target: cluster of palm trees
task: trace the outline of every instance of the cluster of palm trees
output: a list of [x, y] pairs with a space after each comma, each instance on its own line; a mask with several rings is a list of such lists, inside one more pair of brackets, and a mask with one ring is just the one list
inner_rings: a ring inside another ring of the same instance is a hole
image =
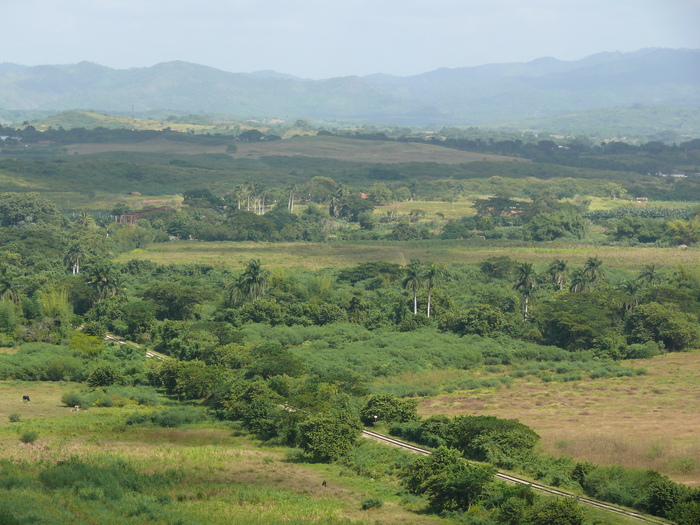
[[266, 198], [269, 194], [267, 187], [263, 184], [259, 182], [253, 182], [248, 176], [242, 184], [236, 185], [230, 196], [235, 199], [237, 210], [253, 211], [253, 213], [264, 216], [266, 207]]
[[418, 314], [418, 293], [421, 288], [425, 288], [427, 292], [427, 307], [426, 314], [429, 319], [431, 312], [431, 299], [432, 291], [443, 282], [447, 275], [446, 270], [441, 266], [435, 263], [425, 266], [417, 259], [412, 259], [405, 269], [404, 277], [402, 281], [402, 287], [413, 294], [413, 307], [414, 315]]
[[240, 277], [228, 287], [229, 299], [230, 304], [233, 305], [250, 301], [255, 301], [261, 298], [265, 293], [270, 275], [269, 270], [263, 268], [261, 261], [258, 259], [252, 259], [247, 263], [246, 267]]

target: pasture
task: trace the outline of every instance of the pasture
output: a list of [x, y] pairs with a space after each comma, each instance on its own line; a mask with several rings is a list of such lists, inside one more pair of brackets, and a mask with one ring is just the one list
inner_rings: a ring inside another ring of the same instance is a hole
[[[63, 461], [83, 462], [93, 465], [110, 464], [117, 461], [140, 473], [164, 475], [173, 479], [153, 495], [125, 494], [118, 505], [147, 507], [153, 515], [151, 520], [136, 519], [122, 523], [161, 523], [158, 517], [178, 517], [188, 523], [279, 523], [293, 518], [299, 522], [330, 523], [364, 523], [368, 522], [417, 524], [450, 523], [436, 517], [415, 512], [423, 507], [401, 504], [395, 484], [360, 476], [339, 465], [308, 462], [287, 448], [265, 445], [225, 423], [210, 422], [181, 428], [148, 428], [124, 425], [126, 417], [147, 409], [132, 406], [117, 408], [92, 408], [75, 413], [60, 403], [62, 393], [76, 389], [76, 384], [0, 382], [0, 458], [23, 466], [21, 470], [6, 469], [4, 474], [24, 479], [22, 497], [28, 505], [22, 511], [32, 510], [47, 523], [73, 523], [72, 519], [83, 514], [97, 516], [106, 510], [89, 509], [87, 501], [101, 499], [97, 494], [90, 497], [56, 491], [47, 493], [36, 480], [38, 473]], [[385, 505], [369, 512], [361, 510], [361, 502], [368, 498], [381, 498]], [[19, 436], [26, 431], [36, 431], [39, 437], [34, 443], [20, 443]], [[62, 509], [56, 522], [38, 513], [48, 512], [59, 503]], [[9, 414], [21, 414], [20, 422], [9, 422]], [[108, 509], [117, 503], [99, 501]], [[22, 402], [22, 395], [30, 395], [31, 402]], [[0, 496], [0, 506], [8, 501]], [[74, 518], [62, 518], [65, 512]]]
[[[461, 164], [482, 161], [508, 161], [529, 163], [529, 160], [511, 157], [461, 151], [427, 144], [374, 141], [336, 137], [310, 136], [295, 136], [287, 140], [253, 143], [237, 143], [238, 151], [229, 155], [234, 159], [262, 159], [266, 157], [294, 157], [321, 158], [340, 161], [386, 164], [394, 164], [412, 162], [446, 164]], [[66, 152], [70, 155], [79, 155], [115, 152], [172, 154], [226, 154], [226, 145], [214, 146], [175, 142], [161, 138], [132, 144], [117, 143], [93, 144], [88, 143], [66, 146]]]
[[613, 465], [656, 470], [690, 486], [700, 486], [700, 420], [697, 416], [697, 407], [700, 400], [700, 351], [685, 353], [671, 353], [649, 359], [626, 361], [622, 364], [647, 369], [648, 375], [569, 382], [544, 382], [535, 378], [515, 379], [508, 388], [478, 390], [437, 396], [421, 403], [419, 410], [423, 417], [438, 414], [455, 415], [488, 415], [516, 419], [534, 429], [542, 438], [542, 451], [554, 455], [566, 455], [604, 465]]
[[364, 262], [386, 262], [404, 265], [414, 258], [427, 262], [436, 262], [444, 265], [478, 263], [489, 257], [507, 256], [520, 262], [528, 262], [543, 268], [555, 259], [562, 258], [574, 266], [584, 263], [589, 257], [598, 256], [608, 268], [616, 268], [638, 270], [649, 264], [654, 264], [659, 268], [672, 269], [680, 265], [692, 268], [697, 266], [700, 255], [698, 248], [598, 246], [579, 243], [549, 242], [529, 243], [472, 239], [459, 241], [409, 241], [305, 243], [219, 242], [175, 241], [167, 243], [155, 244], [120, 255], [116, 261], [125, 262], [131, 259], [148, 260], [161, 264], [199, 263], [240, 268], [251, 259], [259, 259], [268, 267], [300, 268], [316, 270], [327, 268], [340, 268], [352, 266]]

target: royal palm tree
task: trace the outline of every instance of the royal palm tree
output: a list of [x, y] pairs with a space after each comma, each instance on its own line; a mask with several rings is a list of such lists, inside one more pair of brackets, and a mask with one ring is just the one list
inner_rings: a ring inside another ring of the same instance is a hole
[[576, 268], [571, 274], [570, 284], [569, 288], [570, 292], [576, 293], [588, 291], [590, 287], [591, 283], [590, 279], [583, 268]]
[[639, 275], [636, 280], [644, 284], [649, 286], [653, 286], [660, 283], [663, 278], [660, 272], [656, 268], [654, 263], [646, 265]]
[[443, 267], [435, 263], [431, 263], [427, 268], [423, 276], [424, 281], [427, 291], [427, 317], [430, 318], [431, 308], [431, 297], [433, 289], [441, 284], [445, 277], [446, 273]]
[[418, 259], [412, 259], [406, 267], [404, 271], [404, 277], [402, 281], [402, 287], [412, 292], [413, 294], [414, 315], [417, 315], [417, 296], [418, 290], [423, 286], [424, 270]]
[[537, 286], [536, 275], [531, 263], [520, 263], [516, 269], [516, 281], [512, 287], [521, 294], [521, 304], [523, 319], [527, 321], [529, 304]]
[[110, 264], [102, 261], [98, 261], [90, 266], [86, 272], [86, 281], [88, 285], [94, 289], [96, 293], [95, 302], [96, 303], [107, 298], [107, 297], [117, 295], [121, 290], [121, 284], [118, 273], [114, 267]]
[[231, 301], [234, 304], [246, 298], [256, 301], [264, 294], [266, 289], [270, 272], [262, 267], [260, 259], [251, 259], [247, 264], [243, 273], [235, 283], [229, 288]]
[[643, 287], [638, 277], [636, 280], [628, 280], [621, 282], [618, 286], [619, 290], [629, 296], [631, 300], [630, 303], [626, 301], [622, 303], [622, 308], [627, 311], [633, 310], [639, 303], [640, 297], [640, 293]]
[[594, 257], [589, 257], [584, 265], [583, 273], [588, 279], [591, 285], [595, 284], [596, 280], [605, 276], [605, 271], [602, 267], [603, 262], [596, 256]]
[[77, 243], [72, 244], [64, 257], [64, 262], [71, 270], [73, 275], [79, 274], [82, 260], [83, 260], [87, 253], [87, 251], [81, 243], [75, 242]]
[[547, 272], [551, 279], [551, 281], [557, 285], [559, 290], [563, 290], [564, 283], [569, 272], [569, 269], [567, 261], [560, 259], [556, 259], [548, 266]]

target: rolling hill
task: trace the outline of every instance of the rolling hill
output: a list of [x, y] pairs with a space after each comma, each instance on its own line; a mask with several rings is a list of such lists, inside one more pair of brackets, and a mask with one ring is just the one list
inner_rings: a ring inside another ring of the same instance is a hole
[[[647, 49], [632, 53], [601, 53], [574, 62], [545, 58], [526, 63], [488, 65], [476, 67], [437, 70], [409, 77], [383, 75], [307, 80], [269, 71], [248, 74], [227, 72], [187, 62], [168, 62], [145, 68], [117, 70], [90, 63], [28, 67], [12, 64], [0, 64], [0, 109], [7, 112], [63, 111], [78, 108], [126, 114], [206, 113], [243, 117], [261, 117], [369, 120], [404, 125], [491, 125], [522, 120], [547, 119], [570, 113], [608, 108], [640, 106], [700, 108], [700, 50]], [[642, 124], [658, 132], [665, 128], [653, 125], [651, 117]]]

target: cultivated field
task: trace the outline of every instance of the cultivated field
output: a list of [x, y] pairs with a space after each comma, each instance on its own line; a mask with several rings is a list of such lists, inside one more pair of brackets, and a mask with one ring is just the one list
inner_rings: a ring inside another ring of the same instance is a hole
[[555, 455], [567, 455], [605, 465], [619, 464], [624, 466], [657, 470], [675, 480], [693, 486], [700, 486], [700, 418], [697, 413], [700, 402], [700, 351], [688, 353], [671, 353], [650, 359], [622, 362], [633, 366], [647, 369], [648, 375], [565, 383], [555, 382], [547, 383], [535, 378], [516, 379], [509, 388], [462, 392], [438, 396], [422, 403], [419, 410], [425, 417], [436, 414], [459, 415], [488, 415], [517, 419], [532, 428], [542, 436], [542, 447], [545, 452]]
[[476, 263], [493, 256], [508, 256], [520, 262], [529, 262], [537, 266], [547, 266], [553, 259], [562, 258], [575, 266], [596, 255], [603, 260], [607, 268], [624, 268], [637, 270], [648, 264], [655, 264], [659, 268], [675, 268], [678, 264], [691, 268], [697, 267], [700, 256], [700, 251], [696, 248], [679, 248], [600, 246], [569, 243], [524, 243], [477, 240], [447, 241], [302, 243], [211, 242], [183, 241], [156, 244], [121, 255], [117, 260], [123, 262], [133, 259], [150, 260], [162, 264], [187, 263], [199, 263], [230, 266], [237, 269], [253, 258], [259, 258], [267, 267], [277, 267], [315, 269], [346, 267], [365, 262], [387, 262], [405, 265], [412, 259], [449, 264]]

